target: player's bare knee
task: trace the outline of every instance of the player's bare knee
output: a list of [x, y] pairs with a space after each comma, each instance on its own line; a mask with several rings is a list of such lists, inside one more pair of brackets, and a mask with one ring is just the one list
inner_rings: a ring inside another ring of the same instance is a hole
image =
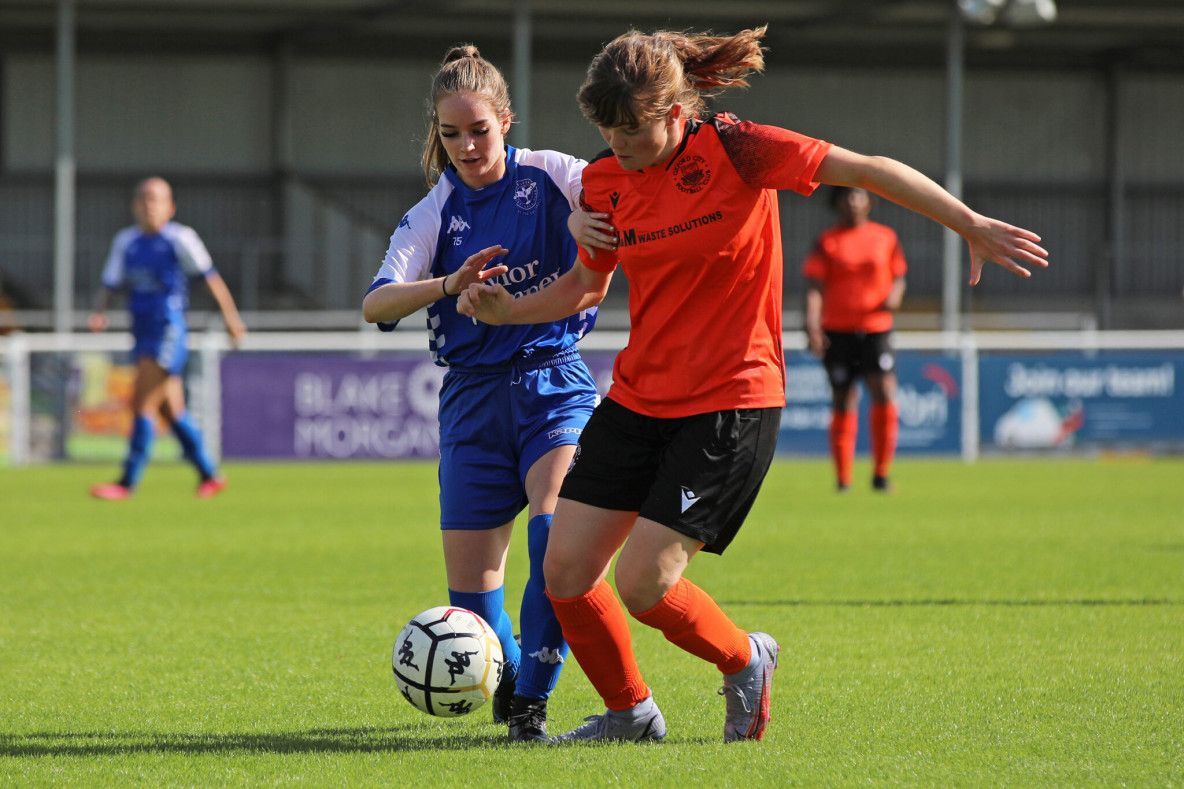
[[585, 582], [584, 574], [581, 570], [581, 565], [574, 556], [565, 555], [563, 551], [554, 549], [553, 545], [549, 545], [543, 563], [544, 578], [547, 591], [551, 596], [566, 599], [577, 597], [589, 591], [593, 584]]
[[619, 562], [613, 576], [618, 592], [625, 607], [634, 615], [649, 610], [661, 600], [677, 580], [655, 575], [651, 572], [647, 573], [632, 572], [627, 568], [623, 570]]

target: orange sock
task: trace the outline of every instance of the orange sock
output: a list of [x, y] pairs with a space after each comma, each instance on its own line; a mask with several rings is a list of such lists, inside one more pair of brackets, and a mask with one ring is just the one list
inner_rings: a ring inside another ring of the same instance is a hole
[[681, 578], [656, 605], [646, 611], [632, 615], [641, 622], [661, 631], [668, 640], [688, 652], [715, 665], [725, 674], [733, 674], [745, 668], [751, 657], [751, 647], [747, 634], [732, 622], [709, 595], [685, 578]]
[[899, 428], [898, 409], [893, 401], [880, 404], [873, 404], [871, 408], [871, 439], [874, 463], [874, 475], [887, 478], [895, 453]]
[[829, 433], [831, 451], [835, 466], [838, 484], [845, 486], [850, 486], [858, 426], [858, 412], [852, 411], [832, 411], [832, 416]]
[[596, 587], [578, 598], [562, 599], [548, 595], [571, 650], [591, 683], [602, 697], [608, 709], [618, 711], [629, 709], [650, 696], [650, 691], [642, 677], [634, 656], [627, 618], [611, 587], [602, 580]]

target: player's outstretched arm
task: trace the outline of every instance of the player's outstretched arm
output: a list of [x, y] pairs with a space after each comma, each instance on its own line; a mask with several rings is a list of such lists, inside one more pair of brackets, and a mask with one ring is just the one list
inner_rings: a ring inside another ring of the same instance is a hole
[[457, 308], [460, 313], [491, 325], [547, 323], [562, 319], [600, 304], [608, 290], [613, 272], [598, 272], [588, 268], [577, 260], [570, 270], [553, 283], [539, 291], [517, 299], [500, 285], [472, 284], [459, 298]]
[[898, 161], [886, 157], [866, 156], [834, 146], [817, 170], [816, 179], [825, 184], [863, 188], [943, 224], [961, 235], [969, 244], [971, 265], [970, 285], [978, 284], [984, 263], [989, 260], [1022, 277], [1031, 277], [1031, 271], [1024, 266], [1047, 267], [1048, 252], [1038, 245], [1040, 237], [1032, 232], [977, 213], [922, 173]]
[[472, 284], [482, 282], [505, 273], [509, 268], [504, 265], [484, 268], [495, 258], [506, 254], [510, 251], [498, 244], [481, 250], [472, 255], [454, 272], [442, 277], [411, 282], [392, 282], [375, 289], [366, 295], [363, 301], [363, 318], [369, 323], [393, 323], [446, 296], [457, 296]]

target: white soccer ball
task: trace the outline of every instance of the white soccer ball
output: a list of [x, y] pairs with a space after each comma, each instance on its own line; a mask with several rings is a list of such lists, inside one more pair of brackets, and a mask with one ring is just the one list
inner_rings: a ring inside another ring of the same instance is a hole
[[400, 692], [413, 706], [431, 715], [443, 717], [455, 717], [469, 713], [486, 703], [491, 697], [501, 679], [504, 657], [498, 638], [488, 623], [475, 613], [463, 608], [441, 606], [426, 610], [411, 619], [398, 635], [393, 647], [392, 663], [396, 684]]

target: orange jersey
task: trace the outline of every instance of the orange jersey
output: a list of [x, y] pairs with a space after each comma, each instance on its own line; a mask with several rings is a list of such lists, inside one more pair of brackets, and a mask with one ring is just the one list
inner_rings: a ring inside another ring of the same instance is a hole
[[665, 163], [639, 171], [627, 171], [606, 151], [583, 170], [584, 201], [588, 210], [607, 212], [618, 234], [619, 247], [614, 253], [598, 249], [594, 260], [580, 247], [581, 263], [595, 271], [612, 272], [619, 263], [628, 279], [631, 331], [628, 345], [616, 358], [612, 385], [607, 396], [633, 411], [658, 418], [674, 418], [720, 410], [784, 406], [785, 376], [782, 343], [782, 255], [776, 189], [791, 189], [807, 196], [818, 186], [814, 176], [831, 144], [776, 127], [753, 124], [721, 112], [708, 122], [688, 121], [680, 146]]
[[907, 265], [896, 234], [890, 227], [870, 221], [854, 227], [836, 226], [823, 232], [803, 268], [804, 276], [822, 284], [823, 302], [821, 321], [823, 329], [842, 332], [883, 332], [891, 330], [894, 316], [883, 305], [891, 290], [894, 280], [905, 275]]

